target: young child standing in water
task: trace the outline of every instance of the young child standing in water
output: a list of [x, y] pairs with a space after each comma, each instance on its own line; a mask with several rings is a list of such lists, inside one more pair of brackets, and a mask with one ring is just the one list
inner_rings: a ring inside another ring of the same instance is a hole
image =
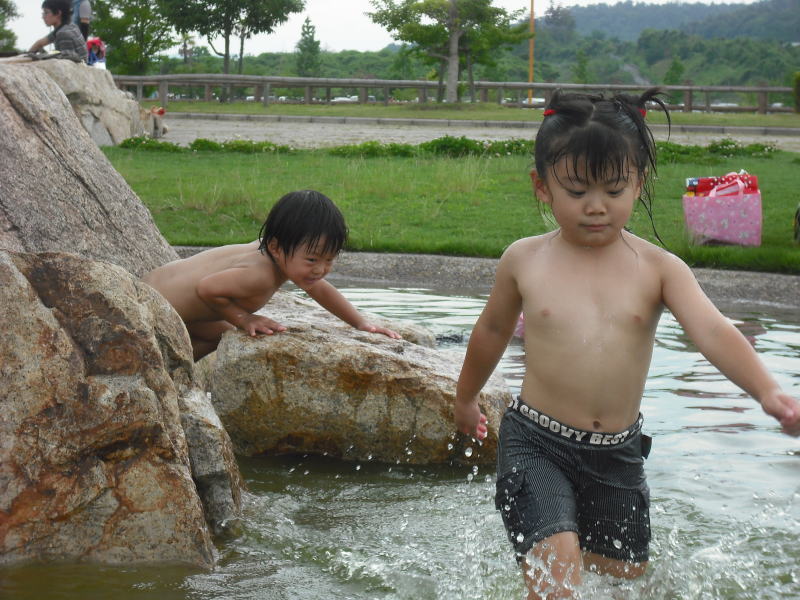
[[457, 387], [455, 417], [458, 430], [482, 439], [486, 434], [486, 419], [478, 408], [478, 394], [496, 366], [514, 330], [520, 310], [524, 314], [526, 367], [520, 396], [512, 401], [500, 424], [496, 502], [523, 571], [530, 598], [573, 597], [583, 569], [631, 579], [645, 572], [650, 535], [649, 494], [642, 463], [649, 450], [649, 439], [641, 433], [640, 405], [652, 353], [657, 323], [664, 308], [669, 309], [701, 351], [727, 377], [759, 401], [764, 411], [778, 420], [787, 434], [800, 436], [800, 403], [780, 389], [743, 335], [715, 308], [701, 289], [688, 266], [676, 256], [624, 230], [638, 197], [650, 208], [650, 183], [656, 167], [654, 140], [644, 120], [646, 102], [655, 102], [667, 111], [653, 89], [639, 97], [554, 94], [537, 135], [532, 183], [539, 201], [549, 206], [559, 227], [553, 232], [516, 241], [505, 251], [498, 264], [494, 288], [472, 333]]
[[184, 321], [191, 338], [195, 360], [215, 350], [224, 332], [238, 327], [252, 336], [282, 332], [286, 328], [273, 320], [256, 314], [286, 281], [291, 281], [332, 314], [360, 330], [382, 334], [396, 339], [400, 337], [396, 332], [369, 323], [336, 288], [324, 280], [347, 238], [347, 229], [342, 214], [329, 198], [316, 191], [306, 190], [286, 194], [273, 206], [259, 234], [259, 240], [247, 244], [229, 245], [208, 250], [185, 259], [173, 261], [150, 272], [142, 278], [167, 299]]

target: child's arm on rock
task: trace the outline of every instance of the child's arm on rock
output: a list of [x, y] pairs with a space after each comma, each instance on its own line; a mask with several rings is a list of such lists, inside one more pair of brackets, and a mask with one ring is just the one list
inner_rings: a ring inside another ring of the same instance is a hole
[[320, 280], [305, 290], [317, 303], [335, 316], [349, 324], [353, 327], [362, 331], [382, 334], [394, 339], [401, 339], [400, 335], [392, 330], [372, 324], [331, 284], [324, 280]]

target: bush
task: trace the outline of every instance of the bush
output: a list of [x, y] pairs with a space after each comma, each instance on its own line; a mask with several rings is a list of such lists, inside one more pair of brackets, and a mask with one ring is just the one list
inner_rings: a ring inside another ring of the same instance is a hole
[[478, 155], [484, 153], [484, 147], [482, 143], [462, 136], [460, 137], [444, 136], [419, 145], [419, 148], [424, 152], [439, 156], [447, 156], [456, 158], [471, 155]]
[[186, 149], [174, 143], [158, 140], [144, 136], [138, 136], [125, 139], [119, 145], [120, 148], [139, 150], [158, 151], [178, 153], [187, 151]]
[[383, 144], [376, 141], [369, 141], [360, 144], [340, 146], [329, 149], [329, 153], [333, 155], [347, 158], [358, 157], [369, 158], [394, 156], [395, 157], [409, 157], [414, 156], [418, 153], [413, 145], [396, 143]]
[[197, 138], [190, 144], [189, 148], [194, 151], [222, 151], [222, 144], [218, 142], [204, 138]]

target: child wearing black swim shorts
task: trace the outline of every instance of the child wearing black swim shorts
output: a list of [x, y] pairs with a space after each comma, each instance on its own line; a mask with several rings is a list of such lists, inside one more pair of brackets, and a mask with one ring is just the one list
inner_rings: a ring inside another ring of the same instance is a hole
[[526, 369], [519, 398], [513, 400], [499, 426], [496, 504], [523, 569], [530, 598], [574, 597], [583, 569], [625, 578], [635, 578], [645, 572], [650, 538], [649, 493], [643, 467], [650, 441], [641, 431], [640, 407], [658, 322], [664, 308], [669, 309], [703, 354], [726, 376], [759, 401], [764, 411], [778, 420], [787, 434], [800, 436], [800, 403], [779, 387], [742, 334], [711, 304], [684, 261], [625, 229], [637, 199], [651, 216], [651, 184], [656, 171], [655, 143], [645, 121], [647, 103], [666, 109], [655, 88], [638, 97], [554, 93], [536, 137], [532, 184], [538, 200], [550, 210], [558, 228], [546, 234], [517, 240], [505, 251], [498, 264], [493, 290], [472, 333], [456, 391], [455, 421], [459, 431], [480, 438], [487, 436], [486, 418], [478, 408], [478, 396], [512, 336], [521, 311], [524, 317]]

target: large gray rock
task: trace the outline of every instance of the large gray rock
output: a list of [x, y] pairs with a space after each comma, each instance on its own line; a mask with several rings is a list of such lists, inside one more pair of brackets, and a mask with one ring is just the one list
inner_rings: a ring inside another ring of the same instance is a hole
[[115, 145], [130, 137], [144, 134], [144, 128], [139, 105], [131, 95], [117, 88], [109, 71], [66, 60], [45, 60], [27, 63], [32, 67], [44, 70], [59, 87], [67, 98], [80, 122], [98, 146]]
[[[202, 504], [215, 507], [208, 520], [221, 526], [238, 511], [240, 475], [232, 462], [231, 444], [220, 428], [210, 437], [216, 419], [201, 393], [192, 384], [193, 355], [184, 325], [166, 301], [145, 284], [118, 267], [65, 254], [23, 254], [0, 252], [0, 379], [3, 391], [0, 407], [0, 564], [31, 560], [85, 560], [108, 563], [173, 562], [211, 567], [215, 557]], [[189, 449], [186, 435], [197, 438], [197, 428], [208, 440]], [[202, 503], [197, 489], [208, 490]]]
[[[44, 69], [24, 64], [0, 65], [0, 203], [0, 248], [27, 252], [64, 251], [114, 263], [139, 276], [178, 256], [158, 231], [149, 212], [83, 129], [63, 93]], [[63, 68], [84, 68], [64, 60]]]
[[238, 453], [245, 455], [311, 453], [356, 460], [374, 460], [394, 463], [437, 464], [454, 462], [487, 463], [495, 460], [498, 424], [510, 394], [500, 375], [493, 376], [481, 394], [481, 408], [488, 417], [489, 435], [481, 445], [454, 433], [453, 408], [456, 383], [464, 356], [459, 353], [443, 351], [356, 330], [325, 313], [299, 310], [285, 311], [277, 305], [270, 304], [262, 311], [289, 327], [285, 333], [252, 338], [240, 332], [225, 333], [214, 357], [206, 367], [213, 403]]

